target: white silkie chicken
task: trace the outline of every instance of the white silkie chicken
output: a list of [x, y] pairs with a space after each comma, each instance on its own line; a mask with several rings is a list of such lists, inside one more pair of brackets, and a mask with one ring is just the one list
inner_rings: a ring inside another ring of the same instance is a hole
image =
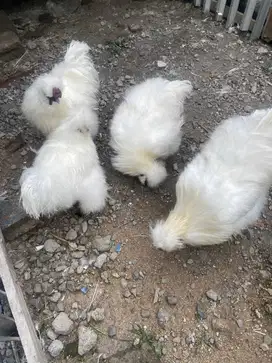
[[93, 115], [88, 108], [84, 108], [75, 112], [66, 119], [63, 122], [56, 130], [51, 133], [39, 151], [34, 161], [33, 166], [23, 171], [20, 181], [21, 187], [21, 201], [24, 209], [28, 215], [37, 219], [41, 216], [49, 216], [54, 214], [59, 211], [65, 210], [71, 207], [78, 201], [82, 213], [87, 214], [93, 212], [97, 212], [103, 209], [105, 205], [107, 194], [107, 186], [105, 176], [102, 168], [100, 165], [96, 149], [90, 133]]
[[194, 246], [219, 244], [227, 240], [234, 234], [239, 232], [257, 220], [265, 203], [272, 180], [272, 109], [254, 111], [250, 116], [237, 116], [224, 121], [214, 132], [202, 150], [186, 168], [179, 177], [176, 187], [176, 205], [165, 221], [159, 221], [151, 231], [154, 246], [167, 251], [172, 251], [183, 247], [187, 244]]
[[[99, 77], [89, 53], [90, 47], [84, 42], [72, 41], [68, 48], [63, 61], [55, 66], [50, 72], [39, 76], [26, 91], [22, 103], [22, 112], [31, 124], [39, 129], [44, 135], [48, 135], [52, 131], [58, 127], [62, 120], [67, 117], [71, 109], [77, 109], [81, 107], [88, 107], [93, 111], [97, 106], [97, 95], [99, 88]], [[98, 130], [98, 118], [94, 111], [92, 118], [92, 122], [90, 129], [92, 136], [95, 137]]]
[[114, 168], [123, 173], [132, 176], [137, 176], [142, 184], [146, 183], [151, 187], [156, 187], [166, 178], [167, 174], [164, 162], [157, 159], [164, 159], [178, 151], [181, 141], [183, 120], [184, 100], [192, 93], [192, 84], [188, 81], [171, 81], [161, 78], [151, 78], [140, 84], [129, 89], [114, 115], [110, 126], [111, 139], [110, 143], [115, 153], [112, 162]]

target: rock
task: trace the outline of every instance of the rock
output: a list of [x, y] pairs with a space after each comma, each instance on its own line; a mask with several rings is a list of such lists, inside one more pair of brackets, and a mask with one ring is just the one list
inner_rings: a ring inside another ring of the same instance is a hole
[[97, 258], [95, 263], [94, 264], [95, 267], [99, 269], [101, 269], [106, 261], [107, 261], [107, 254], [103, 253], [104, 254], [99, 255]]
[[263, 343], [267, 345], [268, 346], [272, 345], [272, 337], [268, 335], [266, 335], [265, 334]]
[[47, 337], [51, 340], [56, 340], [57, 338], [57, 336], [51, 328], [50, 328], [48, 329], [47, 329], [46, 333]]
[[131, 292], [129, 290], [125, 290], [123, 293], [123, 295], [125, 298], [129, 298], [131, 296]]
[[141, 25], [137, 24], [130, 24], [132, 25], [128, 25], [129, 30], [133, 33], [135, 33], [141, 31], [143, 29]]
[[0, 56], [1, 60], [6, 61], [10, 61], [16, 58], [18, 58], [24, 53], [24, 49], [17, 34], [16, 29], [13, 24], [4, 11], [0, 11]]
[[269, 51], [267, 48], [263, 47], [259, 47], [257, 51], [258, 54], [267, 54]]
[[177, 297], [172, 295], [168, 295], [166, 298], [169, 305], [176, 305], [178, 301]]
[[174, 171], [178, 171], [178, 164], [176, 163], [173, 164], [173, 169]]
[[195, 335], [193, 332], [192, 334], [190, 334], [185, 337], [185, 341], [187, 345], [189, 345], [193, 346], [195, 343], [196, 342]]
[[30, 40], [27, 42], [27, 45], [28, 49], [33, 50], [37, 47], [37, 45], [34, 41]]
[[149, 318], [150, 317], [150, 313], [149, 310], [145, 309], [142, 309], [141, 312], [141, 316], [144, 318]]
[[233, 321], [226, 319], [213, 319], [212, 322], [212, 328], [215, 332], [219, 332], [231, 335], [235, 332], [237, 327], [236, 326]]
[[118, 253], [116, 252], [112, 252], [110, 255], [110, 259], [111, 261], [115, 261], [118, 256]]
[[56, 357], [59, 356], [61, 352], [62, 352], [64, 348], [63, 343], [59, 340], [55, 340], [49, 345], [48, 350], [48, 351], [52, 357]]
[[160, 68], [165, 68], [167, 64], [164, 62], [160, 60], [157, 61], [157, 66]]
[[77, 233], [74, 229], [70, 229], [66, 235], [66, 239], [70, 241], [72, 241], [76, 239], [77, 237]]
[[97, 342], [97, 335], [93, 329], [83, 326], [79, 326], [78, 331], [78, 354], [82, 356], [93, 349], [95, 346]]
[[80, 259], [84, 256], [84, 252], [82, 251], [75, 251], [71, 253], [71, 256], [76, 259]]
[[218, 294], [212, 290], [208, 290], [206, 293], [206, 296], [211, 300], [216, 302], [218, 299]]
[[116, 327], [112, 325], [113, 326], [109, 326], [108, 329], [108, 336], [112, 338], [112, 337], [116, 336], [117, 331], [116, 333]]
[[24, 279], [27, 281], [31, 279], [31, 275], [29, 271], [26, 271], [24, 274]]
[[56, 292], [51, 296], [49, 298], [50, 301], [56, 303], [61, 297], [61, 293], [57, 291], [58, 292]]
[[100, 252], [106, 252], [110, 250], [112, 243], [111, 239], [111, 235], [106, 235], [108, 236], [101, 238], [103, 237], [97, 236], [95, 239], [92, 243], [93, 248], [96, 249]]
[[260, 349], [265, 352], [267, 352], [269, 349], [268, 345], [264, 343], [263, 342], [260, 346]]
[[104, 320], [105, 319], [104, 312], [104, 308], [98, 308], [90, 312], [90, 318], [94, 320], [96, 322], [100, 322]]
[[188, 265], [192, 265], [193, 264], [193, 260], [192, 259], [188, 259], [187, 262]]
[[122, 288], [125, 288], [123, 289], [127, 288], [128, 283], [127, 282], [125, 278], [121, 278], [120, 283]]
[[271, 273], [269, 271], [265, 270], [260, 270], [260, 274], [263, 279], [270, 279], [271, 275]]
[[53, 239], [49, 239], [45, 241], [44, 246], [45, 251], [49, 253], [53, 253], [60, 249], [60, 245], [54, 240]]
[[88, 229], [88, 225], [87, 221], [84, 221], [81, 226], [82, 228], [82, 232], [85, 234], [86, 233]]
[[40, 283], [36, 283], [34, 287], [34, 292], [38, 294], [42, 293], [42, 285]]
[[56, 334], [67, 335], [72, 331], [73, 327], [73, 322], [68, 316], [65, 312], [61, 312], [54, 320], [52, 324], [53, 329]]
[[163, 309], [160, 309], [157, 314], [157, 318], [158, 324], [160, 327], [164, 328], [169, 319], [169, 315], [167, 311]]
[[237, 320], [236, 321], [236, 322], [239, 328], [243, 328], [244, 325], [243, 320], [239, 319]]

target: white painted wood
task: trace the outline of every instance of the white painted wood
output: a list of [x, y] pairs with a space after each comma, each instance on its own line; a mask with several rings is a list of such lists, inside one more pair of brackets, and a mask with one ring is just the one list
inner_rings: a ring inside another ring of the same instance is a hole
[[196, 7], [200, 7], [201, 5], [202, 0], [194, 0], [194, 4]]
[[261, 36], [263, 29], [269, 10], [271, 6], [271, 0], [263, 0], [263, 1], [260, 6], [255, 24], [253, 30], [252, 29], [251, 40], [253, 40], [257, 39]]
[[229, 11], [226, 24], [226, 28], [232, 27], [235, 21], [235, 18], [237, 13], [240, 0], [232, 0], [229, 10]]
[[224, 12], [226, 4], [226, 0], [218, 0], [218, 1], [216, 9], [216, 15], [215, 17], [216, 21], [221, 21], [223, 17]]
[[41, 344], [38, 338], [30, 315], [21, 289], [17, 281], [15, 272], [6, 250], [4, 239], [1, 229], [0, 230], [0, 274], [14, 319], [16, 323], [17, 328], [24, 350], [28, 363], [48, 363], [45, 354], [42, 349]]
[[256, 6], [257, 0], [248, 0], [242, 21], [240, 28], [241, 31], [248, 31], [249, 29], [250, 23]]
[[204, 0], [203, 9], [203, 11], [205, 14], [210, 12], [211, 4], [212, 0]]
[[[234, 23], [240, 24], [242, 20], [244, 14], [238, 11], [237, 12], [235, 18]], [[217, 1], [216, 0], [212, 0], [211, 8], [211, 12], [216, 12], [217, 5]], [[227, 6], [225, 6], [223, 17], [226, 18], [227, 18], [230, 10], [231, 9]], [[252, 18], [249, 30], [251, 31], [253, 29], [255, 22], [254, 18], [253, 20]]]

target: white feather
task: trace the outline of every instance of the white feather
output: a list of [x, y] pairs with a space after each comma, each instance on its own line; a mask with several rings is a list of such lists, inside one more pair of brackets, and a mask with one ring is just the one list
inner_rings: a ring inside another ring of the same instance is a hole
[[79, 202], [83, 213], [97, 212], [104, 208], [107, 195], [107, 186], [104, 173], [99, 161], [95, 146], [91, 137], [90, 130], [92, 126], [93, 119], [96, 115], [91, 113], [89, 108], [83, 108], [77, 111], [67, 118], [63, 122], [56, 130], [51, 133], [39, 151], [34, 161], [33, 166], [23, 171], [20, 181], [21, 187], [21, 202], [27, 214], [37, 219], [41, 216], [45, 216], [54, 214], [59, 211], [72, 207], [74, 203]]
[[[89, 47], [86, 43], [73, 40], [68, 48], [63, 61], [55, 66], [49, 73], [39, 76], [26, 91], [22, 103], [22, 112], [31, 124], [38, 128], [43, 134], [47, 135], [59, 126], [62, 120], [68, 116], [70, 110], [75, 108], [86, 107], [94, 110], [97, 106], [97, 93], [99, 89], [99, 81], [98, 74], [96, 70], [89, 54]], [[47, 97], [52, 97], [52, 92], [54, 87], [58, 88], [62, 91], [62, 96], [59, 103], [54, 102], [50, 105]], [[90, 126], [92, 136], [94, 137], [97, 133], [98, 127], [98, 119], [94, 117]]]
[[175, 207], [170, 213], [166, 221], [159, 221], [151, 231], [154, 245], [159, 248], [170, 251], [180, 248], [187, 244], [196, 246], [218, 244], [227, 240], [233, 233], [238, 233], [249, 225], [255, 222], [258, 218], [265, 203], [272, 180], [272, 109], [256, 111], [248, 116], [237, 116], [224, 121], [215, 131], [202, 150], [186, 168], [180, 176], [176, 186], [177, 201]]
[[121, 172], [133, 176], [138, 176], [142, 182], [147, 180], [149, 187], [155, 187], [165, 179], [167, 174], [163, 161], [156, 161], [160, 158], [164, 159], [176, 152], [180, 146], [182, 133], [181, 128], [184, 122], [183, 115], [183, 106], [185, 98], [191, 94], [192, 90], [192, 84], [188, 81], [169, 81], [162, 78], [151, 78], [142, 83], [131, 88], [126, 94], [124, 100], [117, 109], [112, 120], [110, 129], [111, 135], [111, 145], [115, 153], [112, 162], [114, 167]]

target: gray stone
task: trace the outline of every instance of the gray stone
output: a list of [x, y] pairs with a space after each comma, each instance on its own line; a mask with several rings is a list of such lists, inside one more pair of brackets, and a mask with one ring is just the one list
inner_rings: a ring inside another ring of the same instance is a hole
[[178, 301], [177, 297], [172, 295], [168, 295], [167, 297], [167, 301], [169, 305], [176, 305]]
[[90, 318], [92, 319], [96, 322], [100, 322], [104, 320], [105, 318], [104, 312], [104, 308], [98, 308], [90, 312]]
[[72, 331], [73, 327], [73, 323], [72, 321], [65, 312], [61, 312], [54, 320], [52, 324], [53, 329], [56, 334], [67, 335]]
[[1, 60], [5, 61], [9, 61], [16, 58], [21, 56], [24, 52], [24, 49], [16, 32], [16, 30], [13, 24], [8, 17], [4, 11], [0, 11], [0, 56]]
[[211, 289], [212, 290], [208, 290], [206, 293], [206, 296], [211, 300], [216, 302], [218, 299], [218, 294]]
[[265, 334], [263, 343], [267, 345], [268, 346], [272, 345], [272, 337], [268, 335], [266, 335]]
[[61, 297], [61, 293], [57, 291], [55, 292], [54, 292], [52, 296], [49, 297], [49, 299], [50, 301], [55, 303], [58, 302], [58, 301]]
[[150, 313], [149, 310], [145, 309], [143, 309], [142, 308], [141, 313], [142, 318], [149, 318], [150, 317]]
[[92, 243], [93, 248], [99, 251], [100, 252], [106, 252], [110, 250], [112, 242], [111, 239], [111, 235], [108, 235], [104, 237], [97, 236]]
[[53, 239], [49, 239], [45, 241], [44, 246], [45, 251], [49, 253], [53, 253], [60, 249], [60, 245], [54, 240]]
[[72, 252], [71, 255], [73, 258], [79, 259], [83, 257], [84, 256], [84, 252], [82, 251], [74, 251], [76, 252]]
[[100, 269], [101, 268], [102, 268], [104, 264], [107, 260], [107, 254], [103, 253], [104, 254], [99, 255], [97, 258], [95, 263], [94, 264], [95, 267]]
[[40, 283], [36, 283], [34, 287], [34, 292], [38, 294], [42, 293], [42, 285]]
[[167, 311], [163, 309], [160, 309], [157, 314], [157, 318], [158, 324], [160, 327], [164, 328], [169, 319], [169, 315]]
[[265, 352], [267, 352], [269, 349], [268, 345], [264, 343], [263, 342], [260, 346], [260, 349]]
[[49, 345], [48, 350], [48, 351], [52, 357], [56, 357], [59, 356], [61, 352], [62, 352], [64, 348], [63, 343], [59, 340], [55, 340]]
[[66, 239], [72, 241], [76, 239], [77, 237], [77, 233], [74, 229], [70, 229], [66, 235]]
[[109, 326], [108, 329], [108, 335], [109, 337], [113, 337], [116, 336], [117, 332], [116, 333], [116, 328], [113, 324], [112, 326]]
[[82, 228], [82, 232], [85, 233], [86, 233], [88, 228], [88, 224], [87, 221], [84, 221], [81, 226]]
[[54, 331], [50, 328], [48, 329], [47, 329], [46, 333], [47, 337], [51, 340], [56, 340], [57, 338], [57, 336]]
[[93, 329], [83, 326], [79, 326], [78, 331], [78, 354], [82, 356], [92, 350], [95, 346], [97, 342], [97, 335]]
[[160, 60], [158, 60], [157, 63], [158, 68], [165, 68], [167, 64], [164, 62]]

